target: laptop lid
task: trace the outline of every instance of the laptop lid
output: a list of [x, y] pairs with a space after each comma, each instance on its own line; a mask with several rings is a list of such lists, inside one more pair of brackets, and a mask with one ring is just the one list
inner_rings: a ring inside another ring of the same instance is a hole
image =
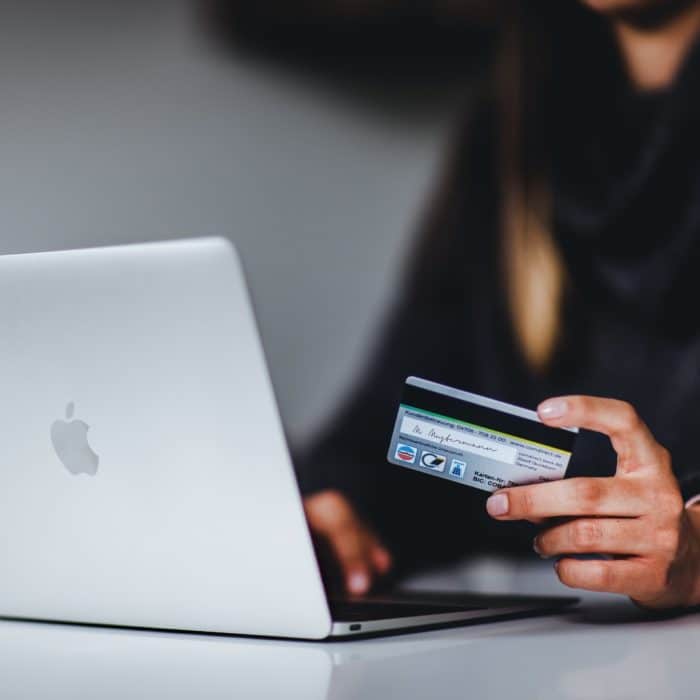
[[240, 264], [231, 244], [223, 239], [200, 239], [65, 252], [0, 257], [0, 490], [0, 612], [3, 616], [144, 627], [311, 638], [325, 638], [331, 630], [330, 616]]

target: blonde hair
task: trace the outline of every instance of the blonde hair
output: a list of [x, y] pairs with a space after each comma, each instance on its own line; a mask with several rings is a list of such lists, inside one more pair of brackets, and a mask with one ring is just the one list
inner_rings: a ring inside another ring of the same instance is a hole
[[562, 309], [566, 277], [564, 263], [552, 232], [551, 199], [546, 170], [543, 166], [545, 144], [541, 138], [542, 124], [537, 122], [538, 104], [533, 106], [545, 66], [540, 48], [530, 43], [538, 41], [537, 32], [523, 11], [515, 12], [504, 34], [500, 60], [497, 65], [496, 84], [501, 117], [500, 141], [502, 273], [513, 330], [524, 359], [533, 371], [542, 372], [547, 368], [560, 338]]
[[554, 242], [550, 227], [540, 220], [533, 208], [532, 203], [522, 192], [514, 188], [511, 192], [505, 194], [503, 222], [503, 273], [512, 325], [520, 349], [528, 365], [537, 373], [545, 370], [553, 355], [560, 337], [562, 305], [565, 279], [565, 273], [559, 250]]
[[[500, 227], [498, 231], [500, 248], [499, 271], [515, 340], [525, 363], [535, 373], [545, 372], [560, 341], [562, 309], [567, 280], [563, 260], [552, 233], [551, 201], [546, 164], [546, 140], [537, 128], [532, 129], [532, 99], [536, 100], [541, 70], [547, 66], [539, 46], [525, 46], [525, 42], [536, 41], [541, 28], [531, 29], [532, 16], [515, 0], [501, 32], [501, 43], [498, 58], [476, 87], [455, 140], [450, 142], [448, 164], [430, 198], [430, 205], [421, 224], [423, 234], [407, 271], [417, 298], [429, 281], [421, 270], [439, 267], [450, 250], [450, 236], [456, 226], [453, 217], [456, 203], [461, 200], [465, 168], [473, 175], [475, 164], [464, 161], [472, 156], [471, 144], [483, 136], [478, 130], [482, 126], [475, 117], [482, 100], [493, 106], [500, 118], [497, 132], [498, 144], [496, 170], [499, 174]], [[531, 57], [535, 57], [540, 65], [531, 66]]]

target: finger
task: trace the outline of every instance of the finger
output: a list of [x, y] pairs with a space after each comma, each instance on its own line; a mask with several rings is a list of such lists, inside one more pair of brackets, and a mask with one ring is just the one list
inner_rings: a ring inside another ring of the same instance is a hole
[[393, 561], [389, 551], [376, 540], [373, 537], [370, 554], [372, 562], [376, 571], [381, 575], [383, 575], [389, 572], [393, 565]]
[[367, 593], [371, 587], [374, 568], [369, 539], [361, 528], [354, 526], [350, 526], [327, 534], [327, 541], [340, 568], [347, 592], [357, 596]]
[[493, 517], [499, 520], [533, 520], [545, 518], [569, 516], [616, 516], [631, 517], [643, 514], [647, 508], [637, 481], [617, 479], [613, 477], [602, 477], [588, 478], [583, 477], [509, 488], [498, 491], [487, 500], [487, 511]]
[[549, 399], [538, 406], [538, 413], [543, 422], [553, 426], [576, 426], [596, 431], [608, 435], [618, 456], [618, 470], [627, 471], [646, 466], [657, 466], [664, 451], [631, 405], [626, 402], [612, 399], [584, 396], [566, 396]]
[[533, 545], [537, 553], [544, 557], [578, 553], [590, 553], [636, 555], [649, 553], [653, 547], [650, 538], [645, 536], [644, 527], [638, 519], [588, 518], [578, 518], [544, 531], [536, 537]]
[[570, 558], [565, 558], [558, 561], [555, 565], [555, 569], [561, 582], [570, 587], [592, 591], [624, 594], [633, 598], [642, 599], [654, 596], [658, 590], [658, 584], [645, 561], [640, 558], [636, 558], [613, 560], [581, 560]]
[[312, 531], [318, 534], [324, 535], [334, 530], [341, 528], [357, 518], [351, 505], [343, 494], [334, 490], [325, 490], [306, 497], [303, 503], [307, 520]]
[[341, 493], [334, 491], [324, 491], [306, 498], [304, 502], [306, 514], [312, 533], [324, 541], [334, 563], [339, 567], [344, 587], [348, 593], [362, 595], [370, 589], [372, 582], [372, 574], [375, 568], [372, 550], [376, 542], [370, 532], [360, 521], [351, 505]]

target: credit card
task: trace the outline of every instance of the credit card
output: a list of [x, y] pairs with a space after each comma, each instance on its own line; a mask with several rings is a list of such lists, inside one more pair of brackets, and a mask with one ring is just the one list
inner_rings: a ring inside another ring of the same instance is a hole
[[534, 411], [415, 377], [409, 377], [406, 381], [388, 452], [388, 459], [391, 463], [464, 485], [491, 492], [506, 487], [562, 479], [565, 475], [578, 433], [578, 428], [557, 428], [544, 425]]

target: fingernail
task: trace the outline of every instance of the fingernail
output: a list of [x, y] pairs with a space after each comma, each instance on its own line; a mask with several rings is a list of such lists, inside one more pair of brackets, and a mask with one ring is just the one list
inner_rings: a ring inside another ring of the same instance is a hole
[[541, 418], [548, 419], [559, 418], [565, 415], [568, 409], [568, 402], [564, 399], [550, 399], [540, 404], [538, 408], [538, 412]]
[[369, 580], [367, 575], [361, 572], [356, 572], [351, 574], [348, 580], [348, 588], [351, 593], [358, 594], [366, 593], [369, 588]]
[[487, 512], [493, 517], [498, 517], [507, 514], [509, 509], [509, 502], [507, 494], [495, 494], [488, 499], [486, 504]]
[[533, 541], [533, 549], [537, 555], [538, 554], [542, 559], [549, 559], [550, 555], [543, 554], [538, 545], [538, 537], [535, 537]]

